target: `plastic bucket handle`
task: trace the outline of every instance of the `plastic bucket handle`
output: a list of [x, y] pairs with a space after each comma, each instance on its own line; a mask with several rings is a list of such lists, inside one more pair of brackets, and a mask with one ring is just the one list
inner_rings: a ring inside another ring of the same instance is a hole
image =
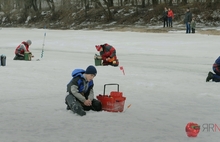
[[116, 85], [117, 86], [117, 90], [119, 93], [119, 84], [113, 83], [109, 83], [111, 84], [104, 84], [104, 88], [103, 95], [105, 95], [105, 90], [106, 86], [111, 85]]

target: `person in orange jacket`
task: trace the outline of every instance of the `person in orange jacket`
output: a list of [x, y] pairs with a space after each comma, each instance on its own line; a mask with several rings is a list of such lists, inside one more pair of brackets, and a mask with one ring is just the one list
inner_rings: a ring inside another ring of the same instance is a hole
[[95, 57], [95, 58], [99, 58], [102, 59], [102, 63], [105, 67], [105, 65], [110, 65], [115, 66], [115, 67], [119, 65], [119, 62], [116, 55], [116, 51], [114, 47], [106, 43], [102, 45], [97, 45], [95, 46], [97, 50], [98, 51], [100, 52], [100, 56]]
[[34, 57], [30, 51], [29, 50], [30, 45], [31, 47], [32, 41], [30, 40], [26, 40], [28, 41], [24, 41], [16, 47], [15, 51], [15, 55], [14, 60], [24, 60], [24, 54], [25, 52], [29, 52], [30, 53], [32, 57]]
[[168, 23], [169, 27], [170, 27], [174, 26], [172, 25], [172, 21], [174, 17], [173, 11], [169, 8], [168, 9]]

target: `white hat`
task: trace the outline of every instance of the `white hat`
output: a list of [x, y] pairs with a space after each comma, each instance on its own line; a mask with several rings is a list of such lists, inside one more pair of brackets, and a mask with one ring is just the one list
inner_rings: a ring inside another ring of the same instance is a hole
[[32, 43], [32, 41], [30, 40], [25, 41], [29, 44], [27, 45], [31, 45]]

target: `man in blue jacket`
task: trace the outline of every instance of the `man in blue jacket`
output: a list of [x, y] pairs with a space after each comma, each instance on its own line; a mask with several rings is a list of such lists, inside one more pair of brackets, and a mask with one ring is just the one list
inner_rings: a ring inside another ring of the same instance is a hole
[[97, 111], [101, 111], [102, 109], [102, 107], [101, 102], [95, 99], [94, 98], [93, 85], [94, 87], [93, 78], [96, 76], [97, 72], [96, 68], [94, 66], [90, 65], [91, 66], [88, 66], [86, 70], [80, 69], [75, 69], [72, 73], [72, 79], [67, 85], [67, 92], [70, 93], [66, 96], [65, 101], [67, 105], [67, 110], [72, 110], [74, 114], [75, 113], [76, 113], [81, 116], [86, 115], [86, 112], [84, 111], [92, 110]]
[[216, 60], [214, 64], [213, 65], [213, 70], [215, 73], [215, 74], [210, 71], [208, 74], [207, 79], [206, 77], [206, 82], [210, 81], [211, 80], [216, 82], [220, 82], [220, 55]]

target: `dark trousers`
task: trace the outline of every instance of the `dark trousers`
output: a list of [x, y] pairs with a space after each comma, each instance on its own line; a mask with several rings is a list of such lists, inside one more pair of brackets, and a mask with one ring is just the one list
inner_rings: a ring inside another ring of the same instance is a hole
[[164, 18], [163, 21], [164, 22], [163, 27], [168, 27], [168, 19], [166, 18]]
[[116, 59], [114, 64], [113, 62], [115, 61], [110, 62], [106, 61], [103, 61], [102, 65], [103, 63], [103, 66], [107, 66], [110, 65], [116, 67], [119, 65], [119, 60], [117, 59]]
[[213, 66], [213, 70], [215, 73], [213, 76], [213, 81], [218, 82], [220, 82], [220, 70], [218, 68], [214, 67]]
[[195, 29], [193, 27], [192, 29], [192, 33], [195, 33]]
[[190, 25], [187, 21], [186, 26], [186, 33], [190, 33], [191, 32], [190, 29]]
[[19, 54], [15, 54], [14, 60], [24, 60], [24, 56], [23, 56]]
[[92, 105], [90, 106], [86, 106], [81, 103], [80, 102], [80, 101], [76, 99], [76, 97], [71, 94], [70, 94], [66, 96], [65, 101], [65, 102], [67, 106], [67, 108], [71, 109], [73, 106], [73, 105], [77, 105], [87, 111], [92, 110], [97, 111], [101, 111], [102, 109], [102, 107], [101, 102], [95, 99], [92, 100]]
[[172, 17], [168, 17], [168, 23], [169, 27], [172, 27]]

